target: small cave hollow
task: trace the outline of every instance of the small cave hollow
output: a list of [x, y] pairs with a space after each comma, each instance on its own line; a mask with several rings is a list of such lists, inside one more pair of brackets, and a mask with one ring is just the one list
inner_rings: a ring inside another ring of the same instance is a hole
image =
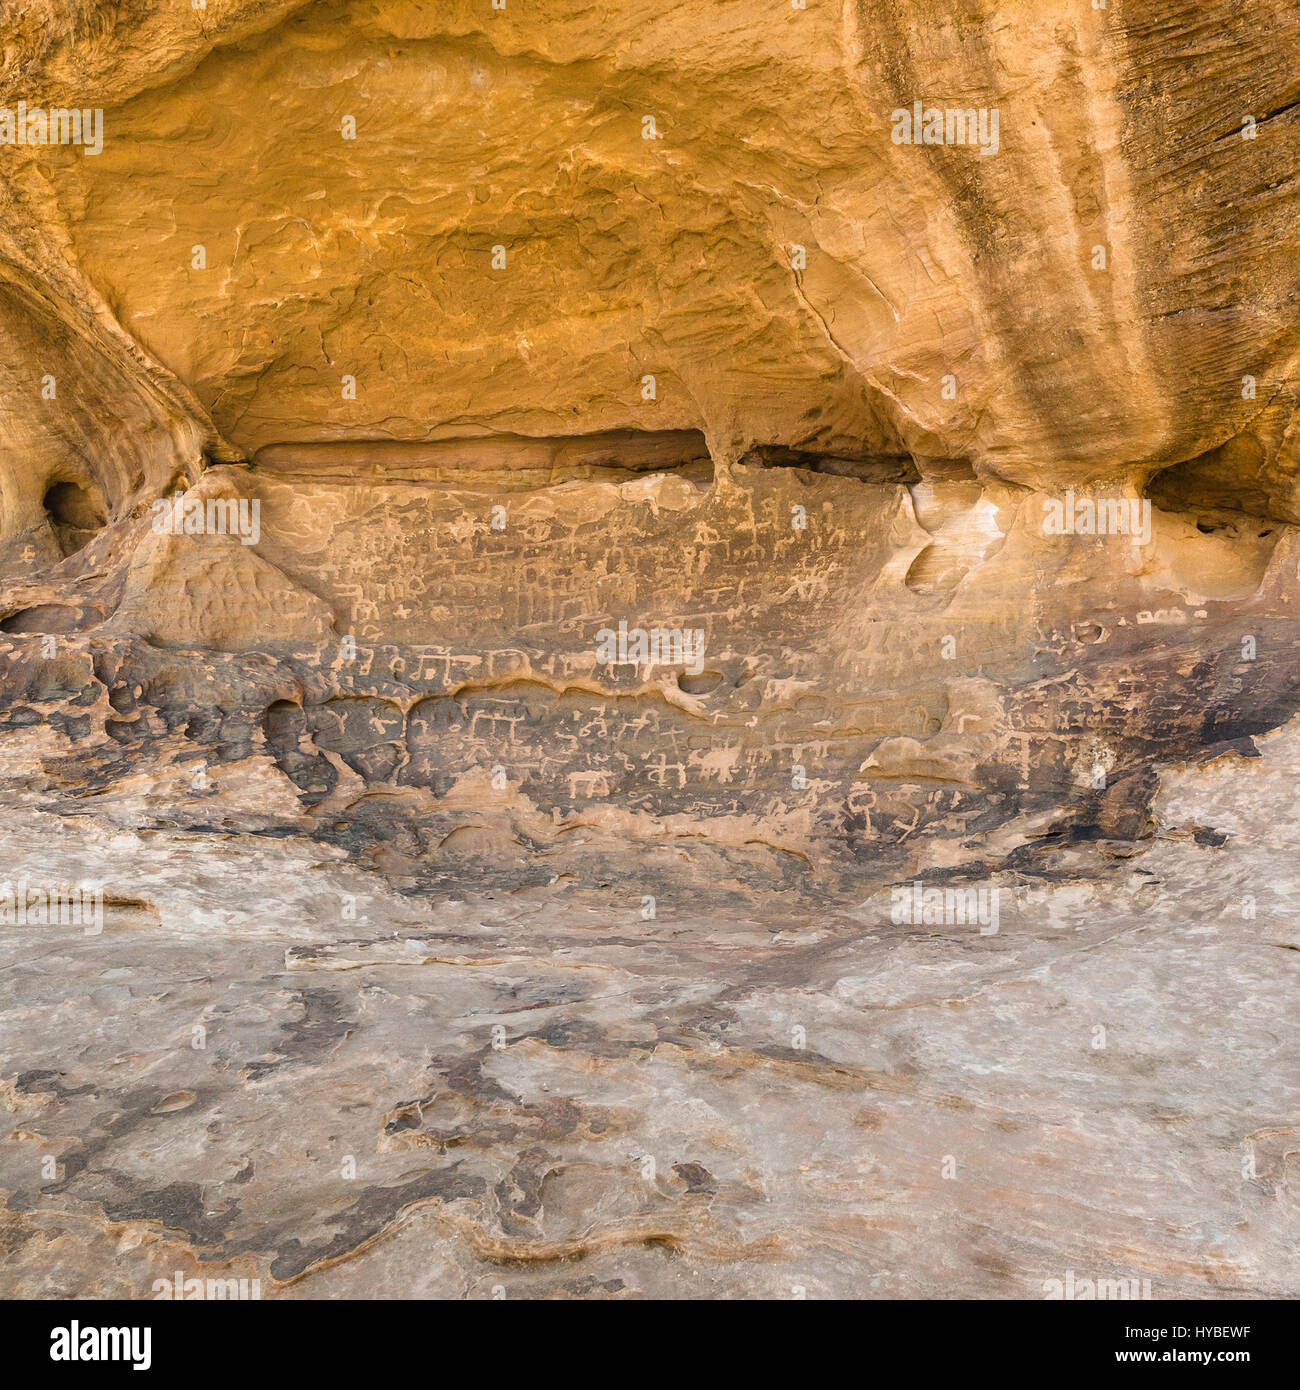
[[61, 480], [50, 485], [44, 495], [43, 506], [62, 553], [65, 558], [84, 548], [107, 523], [107, 511], [97, 490], [91, 490], [73, 481]]

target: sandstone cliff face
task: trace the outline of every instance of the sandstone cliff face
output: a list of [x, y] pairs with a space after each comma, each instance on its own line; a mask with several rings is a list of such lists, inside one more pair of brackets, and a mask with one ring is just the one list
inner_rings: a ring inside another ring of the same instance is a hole
[[[1296, 1292], [1295, 1085], [1285, 1075], [1295, 926], [1288, 831], [1298, 689], [1297, 172], [1299, 5], [967, 3], [607, 4], [209, 0], [207, 4], [15, 4], [0, 27], [0, 798], [12, 881], [102, 885], [102, 931], [6, 916], [0, 1144], [6, 1291], [146, 1295], [158, 1273], [221, 1266], [282, 1294], [589, 1296], [1031, 1296], [1068, 1270], [1153, 1280], [1164, 1295]], [[84, 113], [81, 145], [35, 141], [51, 107]]]

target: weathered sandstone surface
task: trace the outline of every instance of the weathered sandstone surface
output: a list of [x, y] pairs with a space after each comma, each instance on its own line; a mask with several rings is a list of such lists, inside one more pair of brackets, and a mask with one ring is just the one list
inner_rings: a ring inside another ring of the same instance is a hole
[[[151, 1297], [160, 1277], [256, 1278], [263, 1297], [1040, 1297], [1051, 1279], [1149, 1280], [1154, 1297], [1300, 1293], [1300, 1109], [1295, 779], [1300, 763], [1299, 3], [830, 3], [422, 0], [19, 1], [0, 18], [0, 879], [45, 893], [96, 884], [103, 911], [89, 929], [4, 905], [0, 941], [0, 1294]], [[902, 144], [897, 116], [915, 105], [996, 114], [996, 142]], [[3, 141], [18, 107], [102, 113], [102, 146]]]

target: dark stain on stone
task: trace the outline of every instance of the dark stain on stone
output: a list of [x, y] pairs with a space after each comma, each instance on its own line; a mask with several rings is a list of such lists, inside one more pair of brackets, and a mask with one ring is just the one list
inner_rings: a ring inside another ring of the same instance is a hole
[[[484, 1178], [460, 1174], [458, 1163], [447, 1168], [432, 1170], [398, 1186], [366, 1188], [348, 1207], [326, 1217], [327, 1223], [341, 1228], [330, 1239], [307, 1245], [294, 1238], [282, 1244], [270, 1268], [271, 1276], [280, 1281], [292, 1279], [314, 1265], [344, 1255], [387, 1226], [404, 1207], [429, 1198], [439, 1198], [446, 1202], [481, 1197], [487, 1191]], [[261, 1252], [267, 1244], [262, 1237], [233, 1245], [227, 1253]]]
[[579, 1278], [566, 1281], [563, 1285], [564, 1291], [573, 1297], [581, 1297], [604, 1294], [611, 1295], [622, 1292], [627, 1286], [624, 1280], [618, 1278], [602, 1281], [591, 1275], [584, 1275]]
[[694, 1162], [673, 1164], [673, 1172], [687, 1184], [687, 1192], [713, 1194], [717, 1192], [717, 1179], [701, 1164]]
[[30, 1070], [19, 1074], [15, 1080], [15, 1090], [22, 1094], [49, 1094], [61, 1101], [73, 1097], [93, 1092], [95, 1088], [92, 1083], [73, 1088], [66, 1087], [53, 1078], [62, 1077], [65, 1073], [60, 1071], [44, 1069], [45, 1070]]
[[551, 1156], [542, 1151], [533, 1149], [520, 1154], [509, 1173], [496, 1184], [494, 1190], [499, 1206], [499, 1219], [504, 1233], [514, 1236], [536, 1236], [536, 1219], [542, 1209], [541, 1190], [543, 1182], [553, 1165]]
[[[214, 1246], [220, 1243], [237, 1204], [227, 1202], [219, 1219], [208, 1215], [202, 1189], [198, 1183], [176, 1182], [159, 1189], [140, 1189], [121, 1201], [105, 1200], [102, 1207], [109, 1221], [148, 1220], [158, 1221], [167, 1228], [183, 1231], [193, 1245]], [[122, 1174], [113, 1174], [117, 1181], [123, 1183], [127, 1181]]]
[[7, 1258], [17, 1254], [33, 1237], [34, 1231], [29, 1223], [18, 1219], [18, 1214], [14, 1212], [0, 1217], [0, 1257]]
[[355, 1021], [338, 1017], [343, 1007], [343, 1000], [323, 990], [315, 989], [294, 990], [294, 999], [303, 1006], [303, 1017], [281, 1025], [282, 1039], [273, 1050], [271, 1057], [250, 1062], [241, 1071], [249, 1081], [257, 1081], [269, 1074], [290, 1066], [299, 1066], [319, 1061], [333, 1052], [340, 1042], [348, 1036], [356, 1025]]
[[501, 1100], [513, 1107], [517, 1103], [515, 1097], [490, 1078], [483, 1076], [482, 1065], [490, 1049], [476, 1056], [458, 1060], [446, 1068], [445, 1075], [447, 1088], [461, 1094], [476, 1098]]

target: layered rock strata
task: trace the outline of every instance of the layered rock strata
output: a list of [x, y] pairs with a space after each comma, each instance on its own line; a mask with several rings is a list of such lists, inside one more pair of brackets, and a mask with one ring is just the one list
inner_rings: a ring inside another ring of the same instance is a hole
[[[0, 19], [0, 800], [8, 893], [0, 925], [0, 1288], [10, 1295], [153, 1295], [159, 1278], [250, 1278], [268, 1296], [1035, 1297], [1064, 1277], [1150, 1282], [1157, 1296], [1295, 1294], [1294, 876], [1290, 805], [1300, 701], [1296, 145], [1300, 6], [959, 4], [684, 5], [260, 0], [31, 4]], [[98, 896], [85, 923], [35, 905], [89, 884]]]

